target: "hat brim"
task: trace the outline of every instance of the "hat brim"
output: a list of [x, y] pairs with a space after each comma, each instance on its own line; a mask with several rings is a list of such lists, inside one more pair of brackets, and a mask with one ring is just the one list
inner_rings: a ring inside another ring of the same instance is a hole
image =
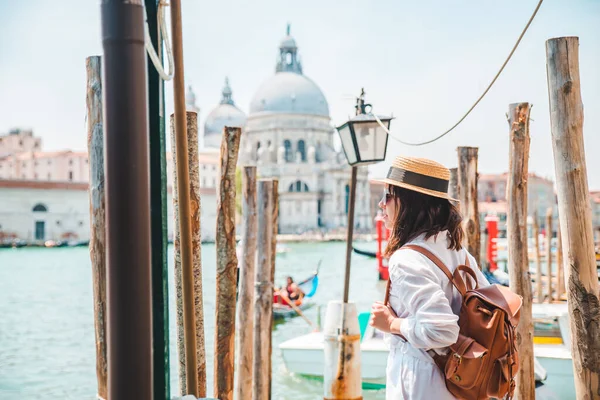
[[427, 195], [435, 197], [444, 199], [455, 202], [459, 202], [459, 200], [452, 198], [446, 193], [432, 190], [408, 184], [387, 178], [381, 179], [374, 179], [373, 182], [377, 182], [391, 185], [400, 187]]

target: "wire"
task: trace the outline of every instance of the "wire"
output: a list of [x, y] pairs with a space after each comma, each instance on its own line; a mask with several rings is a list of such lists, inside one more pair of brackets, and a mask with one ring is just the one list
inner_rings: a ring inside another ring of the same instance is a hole
[[158, 6], [157, 19], [165, 44], [169, 68], [169, 74], [165, 72], [163, 64], [152, 44], [147, 20], [145, 24], [145, 47], [149, 56], [153, 63], [153, 64], [160, 76], [165, 81], [170, 81], [173, 77], [173, 59], [166, 23], [164, 16], [164, 8], [168, 6], [169, 4], [161, 0]]
[[540, 0], [537, 5], [534, 11], [508, 56], [495, 76], [483, 93], [463, 116], [451, 128], [434, 138], [428, 141], [415, 143], [406, 142], [390, 133], [389, 131], [372, 112], [370, 114], [375, 117], [380, 125], [388, 134], [391, 138], [407, 146], [420, 146], [432, 143], [438, 140], [454, 130], [457, 126], [463, 122], [466, 118], [479, 103], [489, 91], [496, 81], [513, 55], [536, 15], [544, 0]]

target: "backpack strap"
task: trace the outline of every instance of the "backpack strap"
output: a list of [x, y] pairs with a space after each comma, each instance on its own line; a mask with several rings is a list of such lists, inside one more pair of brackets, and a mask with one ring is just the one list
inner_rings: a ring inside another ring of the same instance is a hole
[[461, 269], [462, 265], [458, 267], [453, 275], [441, 260], [429, 250], [423, 247], [412, 244], [402, 247], [416, 251], [420, 253], [431, 261], [445, 274], [449, 281], [453, 284], [463, 297], [464, 297], [467, 291], [467, 287], [462, 277], [459, 273], [460, 270], [470, 270], [471, 277], [474, 277], [477, 286], [477, 282], [475, 274], [469, 266], [468, 255], [465, 263], [467, 264], [464, 269]]

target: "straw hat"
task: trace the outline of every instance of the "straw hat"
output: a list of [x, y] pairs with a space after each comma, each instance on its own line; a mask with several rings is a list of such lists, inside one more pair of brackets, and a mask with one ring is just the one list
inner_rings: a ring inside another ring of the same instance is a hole
[[398, 156], [393, 162], [386, 177], [382, 179], [377, 179], [374, 181], [401, 187], [407, 189], [428, 195], [453, 201], [459, 201], [448, 196], [448, 187], [450, 176], [450, 170], [443, 165], [429, 159]]

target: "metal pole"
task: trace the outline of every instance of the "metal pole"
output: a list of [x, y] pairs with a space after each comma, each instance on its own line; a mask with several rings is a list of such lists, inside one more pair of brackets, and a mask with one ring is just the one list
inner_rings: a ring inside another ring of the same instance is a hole
[[182, 270], [185, 343], [186, 375], [188, 393], [198, 397], [197, 384], [197, 371], [194, 287], [191, 223], [190, 198], [187, 139], [187, 132], [184, 73], [182, 37], [181, 0], [171, 0], [171, 18], [174, 66], [174, 102], [176, 139], [178, 199], [180, 218], [181, 258]]
[[[150, 179], [151, 237], [152, 249], [152, 312], [153, 334], [153, 364], [154, 368], [153, 385], [154, 399], [170, 399], [169, 342], [168, 293], [167, 236], [167, 213], [166, 152], [164, 106], [164, 84], [152, 62], [148, 59], [148, 94]], [[152, 44], [162, 60], [162, 45], [163, 41], [157, 21], [158, 5], [158, 0], [145, 0], [146, 11], [150, 36]]]
[[346, 258], [346, 262], [344, 286], [343, 303], [348, 303], [349, 291], [350, 272], [351, 262], [352, 246], [354, 222], [354, 214], [356, 193], [357, 167], [353, 166], [351, 174], [350, 192], [348, 217], [347, 238]]
[[102, 0], [101, 7], [104, 83], [104, 102], [107, 249], [108, 351], [108, 398], [115, 400], [136, 398], [152, 400], [151, 258], [148, 139], [146, 52], [144, 46], [144, 8], [141, 0]]

